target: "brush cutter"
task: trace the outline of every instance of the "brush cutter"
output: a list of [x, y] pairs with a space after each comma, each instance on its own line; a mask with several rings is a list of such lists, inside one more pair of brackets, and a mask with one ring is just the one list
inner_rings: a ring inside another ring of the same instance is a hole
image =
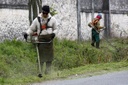
[[38, 45], [42, 43], [45, 43], [43, 44], [47, 43], [51, 43], [53, 39], [52, 39], [48, 42], [38, 42], [40, 41], [36, 40], [36, 36], [35, 39], [31, 40], [26, 39], [26, 42], [31, 43], [37, 44], [36, 45], [37, 54], [38, 60], [38, 64], [39, 72], [38, 77], [41, 78], [42, 77], [42, 73], [40, 60], [39, 52]]

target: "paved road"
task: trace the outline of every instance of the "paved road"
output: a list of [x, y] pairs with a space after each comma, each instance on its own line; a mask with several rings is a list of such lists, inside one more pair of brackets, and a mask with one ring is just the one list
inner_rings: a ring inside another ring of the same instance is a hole
[[128, 71], [120, 71], [122, 72], [117, 72], [105, 74], [96, 76], [89, 77], [76, 79], [64, 80], [57, 80], [44, 82], [40, 83], [32, 84], [33, 85], [128, 85]]

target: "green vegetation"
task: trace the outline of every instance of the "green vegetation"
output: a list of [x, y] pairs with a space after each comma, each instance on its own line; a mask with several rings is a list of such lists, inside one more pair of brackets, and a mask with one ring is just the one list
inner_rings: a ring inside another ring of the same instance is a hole
[[36, 63], [37, 58], [35, 46], [33, 44], [19, 41], [13, 40], [11, 41], [7, 40], [1, 43], [0, 44], [0, 61], [1, 59], [0, 66], [0, 85], [4, 84], [4, 85], [8, 84], [13, 85], [17, 85], [22, 83], [24, 85], [23, 83], [29, 83], [47, 80], [52, 79], [67, 77], [72, 75], [79, 74], [79, 75], [82, 74], [90, 75], [90, 73], [95, 73], [99, 72], [101, 73], [107, 71], [114, 71], [118, 70], [125, 69], [128, 67], [128, 40], [126, 39], [114, 39], [110, 40], [111, 44], [117, 47], [116, 48], [116, 49], [109, 44], [104, 40], [101, 40], [101, 47], [100, 49], [96, 49], [96, 48], [90, 46], [90, 42], [89, 41], [85, 41], [80, 43], [75, 42], [77, 41], [61, 40], [55, 39], [54, 41], [54, 45], [55, 57], [53, 62], [52, 73], [51, 75], [44, 75], [43, 78], [39, 79], [37, 76], [37, 61]]
[[112, 45], [117, 46], [116, 48], [112, 47], [109, 43], [103, 40], [101, 42], [101, 49], [97, 49], [93, 47], [90, 46], [90, 42], [88, 41], [82, 42], [78, 44], [77, 42], [71, 41], [66, 40], [60, 41], [55, 40], [55, 54], [54, 65], [60, 69], [61, 71], [61, 69], [65, 69], [77, 67], [82, 66], [89, 64], [94, 64], [103, 63], [119, 61], [124, 60], [128, 60], [128, 40], [122, 39], [124, 40], [115, 39], [113, 40], [111, 40], [111, 44], [114, 44]]
[[55, 10], [55, 8], [53, 4], [52, 5], [50, 8], [50, 14], [53, 16], [59, 13]]

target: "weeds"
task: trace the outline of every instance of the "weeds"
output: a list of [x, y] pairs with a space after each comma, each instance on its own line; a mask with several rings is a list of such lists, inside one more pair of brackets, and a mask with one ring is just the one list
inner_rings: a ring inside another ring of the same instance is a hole
[[[127, 43], [128, 45], [128, 41], [126, 38], [125, 40], [115, 39], [111, 40], [111, 42], [115, 45], [116, 45], [119, 50], [119, 52], [117, 52], [114, 48], [107, 44], [107, 42], [103, 41], [102, 41], [101, 45], [101, 49], [97, 49], [91, 46], [89, 41], [82, 42], [78, 44], [76, 41], [65, 40], [61, 40], [55, 39], [54, 42], [54, 55], [53, 68], [56, 70], [61, 70], [74, 68], [91, 64], [96, 64], [112, 62], [118, 62], [123, 60], [124, 61], [128, 61], [128, 48]], [[0, 83], [8, 82], [4, 80], [8, 79], [16, 79], [17, 82], [17, 79], [21, 79], [27, 77], [34, 76], [32, 75], [37, 75], [37, 62], [36, 64], [37, 57], [36, 50], [33, 44], [28, 43], [14, 40], [10, 41], [8, 40], [6, 40], [2, 43], [0, 43], [0, 60], [1, 58], [0, 67]]]

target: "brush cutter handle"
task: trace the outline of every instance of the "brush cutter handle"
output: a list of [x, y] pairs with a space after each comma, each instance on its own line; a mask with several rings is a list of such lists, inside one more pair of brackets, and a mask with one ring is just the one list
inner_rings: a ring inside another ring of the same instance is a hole
[[[41, 42], [37, 40], [39, 39], [37, 39], [33, 41], [28, 41], [28, 37], [27, 33], [23, 32], [22, 35], [23, 35], [25, 40], [27, 41], [25, 42], [37, 44], [42, 43], [51, 43], [53, 40], [55, 36], [54, 32], [52, 35], [52, 39], [50, 41], [46, 42]], [[32, 36], [37, 36], [37, 35], [36, 31], [35, 34], [34, 32]]]
[[41, 42], [37, 41], [33, 42], [26, 40], [26, 42], [31, 43], [37, 44], [41, 43], [39, 44], [44, 43], [51, 43], [53, 41], [51, 40], [48, 42]]

